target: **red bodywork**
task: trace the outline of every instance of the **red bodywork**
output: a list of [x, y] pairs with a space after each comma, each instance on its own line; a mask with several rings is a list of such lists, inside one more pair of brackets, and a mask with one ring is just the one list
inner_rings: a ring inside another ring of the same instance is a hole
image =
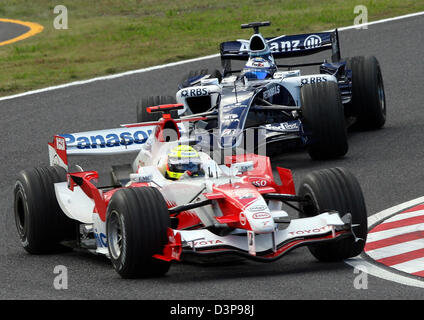
[[[274, 193], [295, 194], [295, 189], [291, 172], [289, 169], [277, 168], [282, 184], [278, 185], [274, 179], [269, 158], [268, 157], [252, 154], [233, 156], [230, 163], [246, 161], [252, 161], [254, 165], [253, 170], [245, 172], [241, 176], [247, 177], [244, 182], [240, 182], [230, 183], [213, 187], [213, 192], [203, 194], [207, 199], [216, 201], [224, 215], [216, 218], [218, 222], [225, 223], [234, 228], [251, 229], [249, 225], [248, 221], [240, 221], [240, 214], [247, 205], [252, 202], [265, 193]], [[100, 190], [94, 185], [92, 180], [96, 180], [99, 174], [95, 171], [89, 171], [85, 172], [68, 173], [68, 186], [72, 190], [78, 180], [78, 184], [81, 188], [95, 203], [94, 209], [94, 213], [97, 213], [102, 221], [106, 221], [106, 214], [108, 203], [115, 192], [122, 188], [117, 188], [104, 192]], [[174, 236], [174, 231], [169, 229], [168, 234], [169, 242], [164, 249], [162, 255], [155, 255], [156, 258], [168, 261], [173, 260], [179, 260], [181, 249], [181, 236]], [[193, 211], [183, 211], [178, 215], [179, 221], [178, 229], [184, 229], [192, 226], [201, 225], [201, 221]], [[136, 188], [150, 186], [148, 183], [133, 183], [127, 188]], [[177, 204], [166, 201], [170, 209]], [[251, 196], [246, 198], [246, 193]]]
[[[229, 219], [234, 215], [234, 210], [228, 210], [232, 207], [238, 207], [242, 208], [262, 194], [267, 193], [274, 193], [295, 194], [295, 189], [291, 171], [287, 169], [277, 167], [282, 184], [278, 185], [274, 180], [270, 162], [268, 157], [252, 154], [246, 154], [248, 155], [234, 156], [233, 163], [243, 161], [253, 161], [254, 165], [254, 169], [246, 172], [241, 175], [247, 177], [246, 181], [242, 183], [239, 182], [235, 183], [221, 185], [213, 188], [213, 192], [204, 194], [207, 199], [213, 200], [217, 200], [224, 215], [220, 220]], [[122, 188], [116, 188], [103, 193], [90, 181], [99, 179], [97, 171], [87, 171], [81, 172], [68, 173], [68, 177], [73, 177], [81, 180], [77, 183], [81, 188], [95, 203], [95, 213], [98, 213], [103, 222], [106, 218], [106, 210], [110, 199], [115, 192]], [[178, 227], [183, 229], [187, 225], [193, 225], [199, 222], [197, 216], [195, 221], [191, 220], [185, 222]], [[134, 188], [150, 186], [148, 183], [133, 183], [127, 188]], [[75, 179], [68, 178], [68, 187], [72, 190], [76, 184]], [[247, 193], [253, 193], [254, 197], [246, 199], [242, 197]], [[177, 204], [167, 202], [169, 209]], [[187, 213], [193, 220], [193, 214], [189, 211]]]

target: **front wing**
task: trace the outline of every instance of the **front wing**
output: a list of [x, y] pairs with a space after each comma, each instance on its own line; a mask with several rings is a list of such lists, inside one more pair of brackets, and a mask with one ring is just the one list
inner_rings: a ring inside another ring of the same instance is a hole
[[319, 242], [334, 241], [354, 235], [351, 231], [351, 221], [345, 222], [340, 218], [339, 213], [330, 213], [326, 212], [314, 217], [298, 219], [293, 219], [285, 229], [276, 228], [273, 233], [256, 234], [251, 231], [238, 229], [226, 236], [219, 236], [205, 229], [197, 230], [174, 230], [174, 234], [181, 237], [181, 259], [184, 260], [184, 255], [195, 255], [199, 256], [212, 255], [235, 254], [259, 261], [274, 261], [293, 249], [301, 246], [314, 244]]

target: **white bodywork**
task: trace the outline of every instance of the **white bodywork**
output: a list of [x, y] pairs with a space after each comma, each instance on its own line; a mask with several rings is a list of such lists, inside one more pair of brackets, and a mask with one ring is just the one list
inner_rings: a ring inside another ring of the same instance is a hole
[[54, 184], [55, 189], [56, 197], [60, 206], [62, 210], [68, 217], [86, 224], [92, 224], [93, 220], [94, 200], [88, 197], [84, 192], [79, 186], [75, 186], [72, 192], [68, 187], [67, 181], [66, 182], [58, 183]]

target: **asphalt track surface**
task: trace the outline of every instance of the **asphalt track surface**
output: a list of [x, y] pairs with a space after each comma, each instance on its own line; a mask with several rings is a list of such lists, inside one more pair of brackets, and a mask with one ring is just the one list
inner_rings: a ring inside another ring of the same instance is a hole
[[[219, 59], [207, 60], [134, 75], [17, 98], [0, 102], [0, 137], [1, 145], [0, 182], [1, 219], [0, 230], [0, 299], [246, 299], [250, 300], [275, 299], [424, 299], [424, 290], [369, 276], [367, 290], [354, 289], [355, 277], [353, 268], [344, 263], [321, 263], [316, 261], [306, 248], [297, 249], [275, 263], [265, 264], [248, 261], [232, 265], [204, 266], [189, 264], [174, 264], [164, 278], [149, 280], [122, 280], [114, 271], [107, 259], [76, 251], [62, 255], [30, 256], [22, 249], [15, 229], [12, 206], [12, 191], [16, 175], [20, 170], [32, 166], [46, 165], [48, 160], [46, 143], [57, 133], [67, 133], [116, 127], [120, 123], [135, 122], [135, 104], [142, 95], [171, 95], [175, 93], [176, 85], [183, 75], [192, 69], [206, 68], [213, 69], [219, 67]], [[376, 55], [381, 63], [385, 84], [388, 109], [387, 124], [383, 130], [351, 133], [349, 139], [350, 150], [345, 158], [333, 161], [311, 161], [306, 152], [300, 150], [273, 158], [273, 164], [293, 169], [296, 184], [311, 170], [339, 166], [346, 167], [356, 175], [364, 191], [369, 215], [403, 202], [420, 197], [424, 192], [424, 129], [422, 64], [424, 17], [417, 17], [370, 26], [367, 30], [347, 30], [340, 33], [342, 53], [344, 57], [358, 55]], [[53, 288], [54, 276], [53, 270], [56, 265], [67, 266], [69, 279], [67, 290], [58, 291]], [[106, 170], [106, 161], [100, 161], [101, 170]]]

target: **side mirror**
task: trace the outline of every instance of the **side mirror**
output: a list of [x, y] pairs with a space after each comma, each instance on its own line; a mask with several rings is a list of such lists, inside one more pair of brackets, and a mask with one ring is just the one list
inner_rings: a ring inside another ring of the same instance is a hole
[[233, 175], [242, 174], [245, 172], [250, 171], [254, 169], [254, 165], [253, 161], [249, 161], [245, 162], [235, 163], [231, 165], [231, 169], [233, 173]]
[[211, 160], [204, 162], [203, 166], [204, 174], [205, 172], [205, 177], [212, 178], [219, 178], [217, 177], [221, 176], [222, 172], [221, 170], [215, 161]]
[[143, 183], [151, 182], [153, 180], [153, 176], [151, 173], [141, 174], [137, 173], [133, 173], [131, 174], [130, 175], [130, 179], [132, 182]]

